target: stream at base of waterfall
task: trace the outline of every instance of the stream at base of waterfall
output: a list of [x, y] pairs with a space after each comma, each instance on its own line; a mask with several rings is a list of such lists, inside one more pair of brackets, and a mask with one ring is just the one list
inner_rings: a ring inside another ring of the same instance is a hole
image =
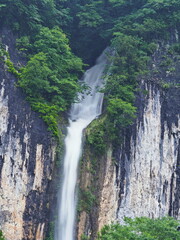
[[98, 92], [97, 89], [103, 85], [103, 77], [105, 68], [107, 63], [106, 49], [96, 61], [96, 65], [91, 68], [85, 72], [83, 80], [91, 89], [91, 93], [86, 95], [80, 95], [81, 102], [73, 104], [70, 113], [69, 122], [69, 126], [67, 129], [67, 135], [65, 139], [65, 154], [64, 159], [63, 170], [62, 187], [60, 193], [58, 213], [58, 221], [56, 225], [55, 234], [55, 240], [75, 240], [74, 232], [76, 212], [76, 206], [77, 198], [76, 187], [78, 171], [78, 163], [81, 156], [82, 150], [82, 141], [83, 131], [90, 123], [94, 119], [101, 114], [103, 98], [103, 93]]

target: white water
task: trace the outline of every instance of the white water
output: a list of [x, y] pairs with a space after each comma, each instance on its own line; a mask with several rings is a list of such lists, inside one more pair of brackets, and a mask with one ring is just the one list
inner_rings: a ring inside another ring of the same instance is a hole
[[103, 83], [103, 73], [107, 62], [107, 58], [104, 52], [98, 59], [96, 65], [87, 71], [84, 76], [84, 81], [91, 89], [91, 95], [81, 96], [79, 97], [83, 100], [79, 103], [73, 104], [70, 114], [69, 125], [65, 141], [65, 145], [66, 149], [64, 161], [63, 180], [60, 204], [58, 215], [58, 222], [55, 233], [55, 240], [74, 240], [74, 230], [76, 211], [76, 187], [78, 168], [78, 163], [81, 155], [82, 147], [82, 139], [83, 129], [85, 129], [91, 121], [101, 114], [103, 95], [102, 93], [97, 92], [97, 87], [101, 87]]

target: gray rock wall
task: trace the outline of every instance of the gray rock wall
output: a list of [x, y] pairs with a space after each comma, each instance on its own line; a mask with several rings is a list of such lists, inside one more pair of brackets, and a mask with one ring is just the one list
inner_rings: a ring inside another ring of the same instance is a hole
[[[15, 88], [16, 80], [12, 74], [8, 72], [2, 60], [0, 63], [0, 228], [3, 232], [6, 239], [11, 240], [32, 240], [30, 239], [42, 240], [46, 231], [49, 212], [49, 195], [48, 190], [52, 177], [55, 158], [56, 145], [47, 129], [47, 127], [37, 114], [31, 111], [29, 104], [25, 101], [25, 97], [20, 89]], [[4, 35], [3, 42], [9, 50], [11, 58], [17, 64], [19, 60], [15, 50], [15, 39], [11, 32], [4, 30], [3, 35]]]
[[[148, 90], [148, 95], [146, 99], [146, 106], [144, 106], [143, 111], [142, 118], [137, 119], [136, 125], [134, 127], [134, 131], [128, 141], [124, 145], [124, 149], [118, 153], [119, 157], [119, 166], [117, 178], [120, 192], [119, 197], [119, 205], [117, 213], [117, 217], [121, 222], [124, 216], [132, 217], [139, 216], [147, 216], [152, 218], [164, 216], [168, 214], [176, 218], [180, 218], [179, 206], [180, 196], [179, 181], [180, 177], [179, 172], [179, 158], [180, 144], [179, 146], [180, 130], [179, 108], [180, 100], [179, 92], [178, 88], [170, 89], [163, 92], [156, 86], [153, 84], [145, 84], [145, 89]], [[130, 148], [126, 149], [128, 145]]]

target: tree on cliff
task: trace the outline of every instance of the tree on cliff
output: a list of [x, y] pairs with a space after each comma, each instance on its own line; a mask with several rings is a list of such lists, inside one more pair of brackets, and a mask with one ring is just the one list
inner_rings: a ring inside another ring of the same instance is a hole
[[180, 231], [177, 230], [179, 223], [180, 222], [170, 217], [165, 217], [161, 219], [150, 219], [146, 217], [142, 217], [140, 218], [131, 219], [129, 218], [125, 218], [125, 221], [126, 225], [115, 224], [104, 226], [100, 233], [98, 237], [98, 240], [179, 240], [180, 238]]

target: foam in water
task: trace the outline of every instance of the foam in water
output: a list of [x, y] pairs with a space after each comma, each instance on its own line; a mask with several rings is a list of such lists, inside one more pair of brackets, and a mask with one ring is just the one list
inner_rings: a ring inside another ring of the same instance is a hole
[[55, 236], [55, 240], [74, 240], [74, 228], [76, 212], [76, 185], [78, 169], [78, 163], [81, 155], [82, 147], [82, 139], [83, 129], [85, 129], [91, 121], [101, 114], [102, 105], [103, 97], [103, 93], [97, 92], [97, 87], [101, 87], [103, 83], [103, 75], [105, 67], [107, 63], [107, 57], [105, 51], [97, 60], [96, 65], [91, 68], [92, 69], [87, 70], [84, 76], [84, 81], [91, 89], [91, 94], [82, 97], [82, 95], [78, 96], [83, 100], [79, 103], [73, 104], [70, 114], [68, 131], [67, 132], [67, 136], [65, 140], [65, 146], [66, 150], [64, 159], [63, 180], [60, 198], [60, 204], [58, 212], [58, 222], [56, 227]]

